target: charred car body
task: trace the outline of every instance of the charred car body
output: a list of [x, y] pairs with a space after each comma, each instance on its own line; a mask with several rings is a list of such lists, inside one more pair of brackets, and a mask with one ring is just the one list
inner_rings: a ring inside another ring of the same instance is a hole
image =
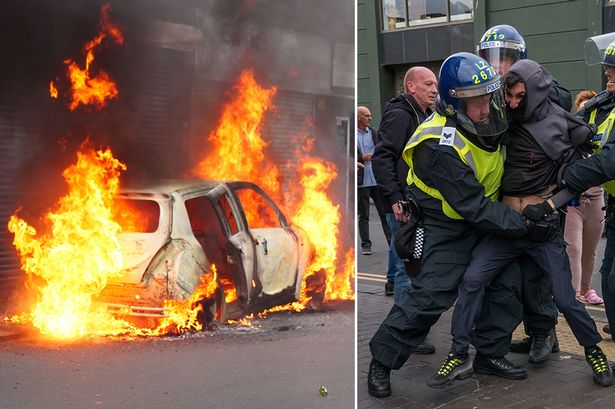
[[136, 189], [123, 189], [118, 197], [123, 206], [138, 216], [138, 223], [119, 235], [123, 260], [124, 273], [120, 279], [109, 282], [97, 300], [133, 316], [156, 317], [164, 316], [163, 301], [188, 299], [198, 286], [202, 275], [211, 271], [212, 265], [216, 265], [218, 290], [207, 305], [214, 317], [222, 322], [240, 317], [245, 314], [298, 299], [306, 266], [312, 252], [308, 239], [302, 230], [289, 224], [277, 205], [256, 185], [246, 182], [188, 181], [171, 181]]

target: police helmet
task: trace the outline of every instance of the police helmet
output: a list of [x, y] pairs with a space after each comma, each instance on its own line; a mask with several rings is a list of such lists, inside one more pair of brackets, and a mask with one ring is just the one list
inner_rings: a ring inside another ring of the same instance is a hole
[[600, 64], [604, 66], [615, 67], [615, 33], [607, 33], [600, 35], [591, 37], [585, 40], [584, 48], [585, 60], [588, 66]]
[[508, 70], [516, 61], [527, 58], [527, 51], [525, 42], [521, 34], [513, 27], [509, 25], [496, 25], [487, 30], [481, 38], [477, 46], [477, 54], [486, 60], [497, 70], [500, 75], [504, 75]]
[[499, 136], [507, 130], [505, 103], [501, 86], [500, 76], [492, 66], [483, 58], [467, 52], [461, 52], [449, 56], [442, 64], [439, 76], [439, 94], [437, 102], [437, 108], [439, 112], [454, 119], [464, 129], [471, 134], [484, 138]]

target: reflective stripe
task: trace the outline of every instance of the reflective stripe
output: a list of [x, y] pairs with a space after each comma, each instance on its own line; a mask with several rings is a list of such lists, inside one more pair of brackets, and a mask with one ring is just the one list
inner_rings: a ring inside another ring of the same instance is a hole
[[[595, 147], [594, 152], [596, 154], [600, 153], [607, 141], [610, 133], [612, 129], [615, 122], [615, 109], [612, 109], [606, 119], [600, 124], [598, 126], [596, 138], [592, 141]], [[615, 195], [615, 181], [612, 180], [601, 185], [610, 195]], [[598, 109], [596, 108], [591, 111], [589, 119], [589, 124], [595, 124]]]

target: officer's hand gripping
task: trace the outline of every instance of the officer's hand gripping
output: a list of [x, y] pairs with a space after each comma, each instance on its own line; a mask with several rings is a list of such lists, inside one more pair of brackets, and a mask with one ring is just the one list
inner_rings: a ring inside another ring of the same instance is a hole
[[537, 222], [542, 220], [546, 218], [554, 212], [553, 207], [546, 201], [541, 202], [543, 203], [533, 205], [529, 205], [525, 207], [522, 213], [525, 217], [533, 221]]
[[526, 238], [531, 241], [538, 242], [545, 242], [555, 238], [559, 230], [559, 218], [557, 214], [551, 214], [544, 219], [537, 221], [535, 221], [524, 216], [521, 217], [525, 221], [527, 228], [527, 233]]

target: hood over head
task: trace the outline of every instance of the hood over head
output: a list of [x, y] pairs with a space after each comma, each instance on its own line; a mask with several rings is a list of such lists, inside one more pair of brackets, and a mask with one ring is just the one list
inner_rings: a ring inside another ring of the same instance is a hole
[[533, 60], [526, 59], [515, 62], [508, 73], [514, 73], [524, 82], [526, 89], [524, 100], [516, 110], [509, 110], [511, 120], [511, 137], [514, 139], [515, 127], [520, 127], [530, 134], [552, 160], [565, 162], [571, 157], [573, 148], [582, 144], [592, 137], [593, 133], [590, 127], [572, 114], [551, 101], [548, 96], [553, 83], [553, 77], [549, 72]]
[[514, 73], [525, 83], [526, 93], [524, 102], [521, 106], [522, 110], [519, 114], [520, 121], [525, 122], [534, 122], [543, 119], [550, 111], [549, 106], [550, 104], [548, 96], [551, 88], [553, 79], [552, 75], [541, 66], [533, 60], [525, 59], [517, 62], [510, 68], [509, 73]]

